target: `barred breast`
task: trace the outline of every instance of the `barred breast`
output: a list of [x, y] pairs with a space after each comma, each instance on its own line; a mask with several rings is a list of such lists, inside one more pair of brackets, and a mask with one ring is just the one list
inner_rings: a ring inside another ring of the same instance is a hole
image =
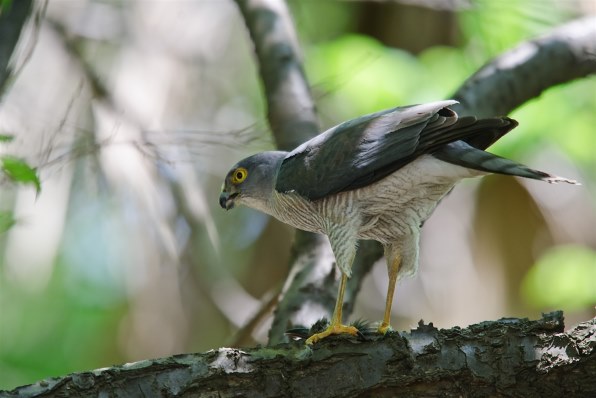
[[311, 232], [321, 233], [325, 233], [324, 229], [325, 221], [318, 209], [318, 204], [291, 192], [287, 193], [279, 193], [274, 190], [270, 203], [270, 208], [267, 212], [281, 221], [299, 229]]

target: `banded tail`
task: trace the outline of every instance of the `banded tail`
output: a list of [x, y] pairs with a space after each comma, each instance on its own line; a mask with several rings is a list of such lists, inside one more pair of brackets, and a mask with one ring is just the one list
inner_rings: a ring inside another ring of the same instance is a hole
[[550, 183], [558, 183], [563, 182], [576, 185], [582, 185], [575, 180], [554, 175], [541, 171], [530, 168], [522, 164], [516, 162], [484, 151], [476, 148], [462, 141], [456, 141], [443, 146], [431, 155], [443, 161], [456, 165], [485, 172], [516, 176], [544, 181]]

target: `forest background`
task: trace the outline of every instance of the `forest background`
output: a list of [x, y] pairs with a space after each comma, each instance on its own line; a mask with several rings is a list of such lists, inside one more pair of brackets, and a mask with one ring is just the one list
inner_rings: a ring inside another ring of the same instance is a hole
[[[15, 184], [5, 175], [0, 186], [0, 218], [4, 231], [0, 238], [0, 389], [8, 389], [49, 376], [186, 352], [198, 352], [232, 344], [246, 346], [266, 342], [271, 317], [266, 317], [238, 341], [238, 331], [281, 289], [287, 276], [293, 230], [249, 208], [223, 213], [216, 203], [223, 175], [235, 161], [252, 153], [274, 147], [265, 116], [266, 112], [250, 40], [234, 1], [194, 1], [53, 1], [35, 3], [35, 16], [26, 27], [13, 60], [16, 71], [1, 96], [0, 115], [0, 154], [17, 158], [36, 168], [41, 184]], [[583, 182], [581, 187], [560, 186], [496, 176], [461, 183], [439, 208], [423, 229], [420, 273], [399, 283], [394, 308], [394, 327], [406, 331], [422, 318], [440, 327], [462, 326], [506, 316], [538, 317], [541, 312], [565, 309], [568, 326], [593, 317], [596, 300], [596, 166], [594, 128], [596, 124], [596, 79], [589, 78], [550, 89], [511, 114], [521, 125], [491, 149], [495, 153]], [[390, 2], [289, 1], [321, 124], [325, 128], [351, 118], [386, 108], [447, 98], [465, 79], [498, 54], [566, 22], [596, 12], [595, 1], [482, 1], [465, 2], [427, 1], [424, 6]], [[382, 260], [365, 279], [351, 318], [381, 319], [386, 283], [385, 266]]]

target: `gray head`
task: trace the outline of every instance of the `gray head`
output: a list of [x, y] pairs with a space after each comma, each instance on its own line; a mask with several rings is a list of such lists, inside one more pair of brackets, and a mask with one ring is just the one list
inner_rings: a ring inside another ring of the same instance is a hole
[[271, 196], [272, 191], [275, 185], [275, 179], [280, 166], [287, 153], [279, 151], [268, 151], [253, 155], [242, 160], [232, 167], [225, 178], [219, 200], [220, 206], [227, 210], [233, 208], [236, 203], [263, 210]]

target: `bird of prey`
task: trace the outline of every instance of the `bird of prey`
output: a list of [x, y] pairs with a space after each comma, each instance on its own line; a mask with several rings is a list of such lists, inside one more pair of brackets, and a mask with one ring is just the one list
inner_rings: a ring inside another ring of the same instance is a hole
[[262, 152], [239, 161], [226, 175], [219, 199], [221, 207], [228, 210], [239, 204], [262, 211], [296, 228], [328, 236], [341, 276], [335, 309], [327, 329], [308, 338], [306, 344], [312, 344], [332, 334], [358, 334], [357, 328], [342, 324], [343, 295], [359, 239], [375, 240], [382, 244], [387, 263], [389, 282], [383, 319], [377, 330], [383, 334], [390, 330], [390, 315], [396, 281], [401, 276], [415, 274], [418, 266], [419, 240], [421, 227], [440, 201], [460, 179], [494, 173], [512, 175], [555, 183], [562, 182], [577, 184], [574, 180], [555, 176], [483, 151], [518, 125], [517, 121], [506, 117], [477, 118], [472, 116], [460, 117], [449, 107], [458, 101], [447, 100], [436, 102], [395, 108], [364, 116], [342, 123], [318, 135], [289, 152], [279, 151]]

